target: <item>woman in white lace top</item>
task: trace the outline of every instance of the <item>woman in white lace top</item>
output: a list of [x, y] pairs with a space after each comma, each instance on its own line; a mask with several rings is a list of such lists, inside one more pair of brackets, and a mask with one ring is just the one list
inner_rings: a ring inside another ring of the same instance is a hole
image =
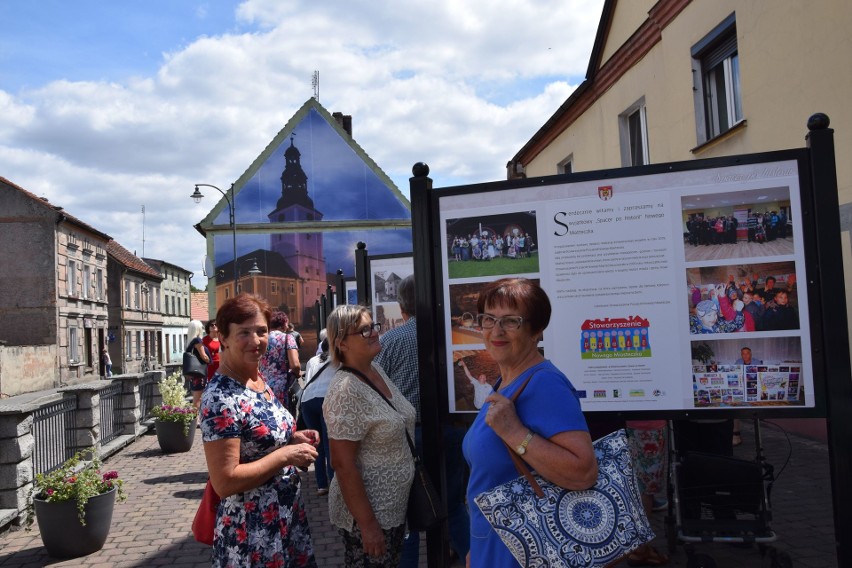
[[373, 359], [381, 350], [378, 334], [379, 324], [374, 324], [368, 309], [361, 306], [341, 305], [328, 316], [327, 330], [332, 360], [341, 366], [330, 383], [323, 405], [335, 475], [329, 490], [330, 521], [339, 529], [345, 545], [345, 566], [350, 567], [398, 567], [405, 530], [405, 519], [407, 500], [414, 473], [413, 459], [406, 438], [406, 429], [413, 438], [416, 411]]

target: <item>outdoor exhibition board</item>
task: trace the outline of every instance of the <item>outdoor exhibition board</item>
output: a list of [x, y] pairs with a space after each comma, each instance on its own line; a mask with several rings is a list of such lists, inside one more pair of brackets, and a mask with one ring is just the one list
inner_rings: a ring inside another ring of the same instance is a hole
[[369, 267], [370, 289], [370, 299], [369, 304], [372, 310], [373, 321], [381, 324], [380, 335], [403, 324], [402, 314], [399, 305], [397, 292], [399, 283], [405, 278], [413, 274], [413, 258], [410, 253], [398, 254], [367, 256], [367, 262]]
[[810, 208], [806, 151], [791, 150], [754, 156], [608, 171], [595, 179], [595, 173], [539, 179], [537, 184], [487, 184], [434, 190], [432, 213], [440, 243], [436, 297], [441, 297], [437, 326], [443, 326], [448, 407], [449, 413], [474, 413], [500, 372], [486, 351], [476, 317], [478, 292], [485, 284], [503, 277], [526, 277], [541, 284], [553, 304], [553, 314], [539, 347], [544, 355], [564, 371], [580, 394], [583, 411], [673, 411], [766, 409], [778, 414], [813, 409], [819, 404], [820, 386], [816, 385], [811, 341], [818, 317], [808, 290], [807, 247], [813, 231], [802, 212]]

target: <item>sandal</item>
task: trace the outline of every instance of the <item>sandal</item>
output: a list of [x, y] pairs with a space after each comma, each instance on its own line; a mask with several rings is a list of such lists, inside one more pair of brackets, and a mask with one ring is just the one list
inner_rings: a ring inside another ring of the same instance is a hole
[[735, 447], [741, 445], [743, 442], [740, 431], [735, 431], [733, 432], [732, 445]]
[[669, 564], [669, 557], [660, 553], [649, 544], [644, 544], [632, 553], [627, 556], [627, 564], [630, 566], [661, 566]]

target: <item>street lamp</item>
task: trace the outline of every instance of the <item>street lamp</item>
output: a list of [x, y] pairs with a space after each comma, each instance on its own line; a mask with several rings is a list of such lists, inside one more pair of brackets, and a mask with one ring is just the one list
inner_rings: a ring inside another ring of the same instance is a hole
[[[258, 265], [256, 257], [249, 257], [241, 260], [239, 266], [241, 267], [250, 261], [252, 261], [252, 265], [246, 273], [252, 278], [259, 275], [264, 274]], [[242, 278], [242, 274], [238, 273], [238, 280]], [[254, 291], [254, 287], [252, 287], [252, 292]]]
[[227, 192], [222, 190], [216, 186], [210, 184], [198, 183], [195, 187], [194, 193], [190, 197], [198, 204], [204, 196], [200, 191], [198, 187], [207, 187], [212, 188], [220, 192], [225, 198], [229, 208], [229, 223], [232, 231], [233, 239], [233, 265], [234, 287], [234, 294], [236, 295], [238, 280], [236, 233], [235, 214], [234, 187], [232, 183], [230, 187], [230, 198]]

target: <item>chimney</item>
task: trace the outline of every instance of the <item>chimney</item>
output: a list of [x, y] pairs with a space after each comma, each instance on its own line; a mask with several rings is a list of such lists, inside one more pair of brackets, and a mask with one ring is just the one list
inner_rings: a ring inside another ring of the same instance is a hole
[[334, 119], [347, 133], [351, 139], [352, 135], [352, 119], [351, 115], [344, 115], [339, 112], [334, 112], [332, 115]]

